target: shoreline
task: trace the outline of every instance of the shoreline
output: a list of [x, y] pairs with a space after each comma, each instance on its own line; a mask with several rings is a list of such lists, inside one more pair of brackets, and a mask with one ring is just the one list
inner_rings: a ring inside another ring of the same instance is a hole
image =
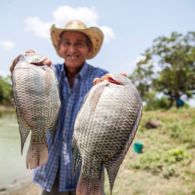
[[0, 114], [9, 113], [15, 113], [15, 107], [10, 105], [11, 106], [0, 105]]

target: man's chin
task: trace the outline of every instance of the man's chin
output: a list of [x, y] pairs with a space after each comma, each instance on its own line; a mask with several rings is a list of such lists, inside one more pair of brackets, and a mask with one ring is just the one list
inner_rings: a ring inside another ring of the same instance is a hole
[[76, 70], [81, 68], [83, 64], [84, 63], [79, 64], [81, 63], [75, 63], [65, 62], [65, 64], [68, 69], [73, 69], [71, 70], [75, 69]]

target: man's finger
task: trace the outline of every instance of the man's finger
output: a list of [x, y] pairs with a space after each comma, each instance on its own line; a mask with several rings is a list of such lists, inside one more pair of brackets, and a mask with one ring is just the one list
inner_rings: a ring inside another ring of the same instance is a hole
[[93, 85], [95, 85], [101, 82], [102, 82], [101, 78], [95, 78], [93, 81]]
[[46, 58], [43, 62], [44, 65], [51, 66], [52, 63], [50, 59]]

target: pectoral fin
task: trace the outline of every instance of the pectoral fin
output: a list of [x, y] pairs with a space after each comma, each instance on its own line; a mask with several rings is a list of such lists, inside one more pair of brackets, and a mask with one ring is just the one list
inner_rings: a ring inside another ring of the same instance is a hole
[[30, 127], [29, 127], [21, 116], [21, 114], [20, 116], [17, 110], [18, 121], [19, 125], [19, 129], [21, 141], [21, 155], [23, 152], [24, 145], [28, 136], [30, 131]]

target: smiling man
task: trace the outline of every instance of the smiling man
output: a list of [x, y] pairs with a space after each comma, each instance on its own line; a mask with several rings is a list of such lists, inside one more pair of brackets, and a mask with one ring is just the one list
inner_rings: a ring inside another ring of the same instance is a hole
[[60, 64], [52, 65], [55, 71], [58, 80], [61, 100], [61, 107], [57, 125], [54, 144], [53, 141], [52, 135], [48, 133], [47, 137], [49, 153], [49, 157], [46, 164], [34, 170], [34, 175], [33, 180], [43, 188], [42, 195], [52, 194], [68, 195], [77, 194], [75, 192], [80, 170], [77, 170], [75, 174], [73, 173], [72, 160], [72, 137], [75, 119], [78, 112], [79, 111], [85, 95], [90, 90], [93, 85], [93, 79], [101, 77], [107, 73], [107, 71], [101, 69], [90, 65], [85, 61], [96, 56], [100, 49], [103, 41], [103, 33], [99, 28], [95, 27], [87, 28], [83, 22], [76, 20], [74, 20], [67, 23], [64, 28], [56, 28], [54, 24], [51, 28], [51, 40], [58, 55], [65, 60]]

